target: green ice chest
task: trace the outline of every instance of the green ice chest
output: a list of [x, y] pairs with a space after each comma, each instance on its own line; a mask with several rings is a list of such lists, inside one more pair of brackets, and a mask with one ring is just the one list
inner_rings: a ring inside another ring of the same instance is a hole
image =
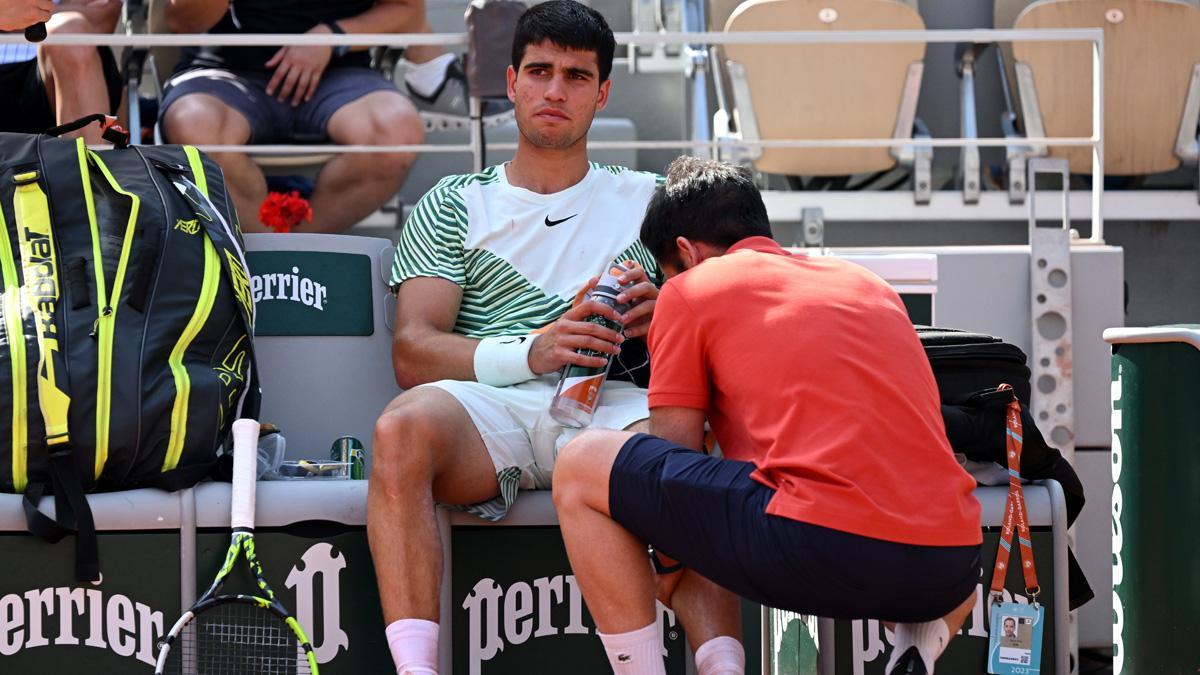
[[1114, 675], [1170, 675], [1200, 672], [1200, 497], [1196, 496], [1200, 488], [1200, 324], [1143, 328], [1115, 328], [1104, 331], [1104, 339], [1112, 345], [1112, 527]]

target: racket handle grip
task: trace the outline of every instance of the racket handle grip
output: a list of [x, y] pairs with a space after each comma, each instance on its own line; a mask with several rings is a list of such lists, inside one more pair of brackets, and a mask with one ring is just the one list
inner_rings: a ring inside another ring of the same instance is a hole
[[259, 432], [259, 423], [252, 419], [238, 419], [232, 424], [233, 444], [233, 479], [231, 493], [231, 524], [234, 529], [241, 528], [254, 529], [256, 481], [257, 477], [257, 447]]

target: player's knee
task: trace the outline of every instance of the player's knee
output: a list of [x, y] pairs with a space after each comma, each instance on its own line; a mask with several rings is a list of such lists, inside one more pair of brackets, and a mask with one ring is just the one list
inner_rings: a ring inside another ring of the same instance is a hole
[[373, 438], [371, 479], [393, 487], [416, 482], [430, 483], [433, 478], [433, 466], [428, 419], [416, 410], [417, 406], [402, 406], [385, 413], [376, 421]]
[[556, 458], [552, 482], [553, 498], [556, 505], [567, 498], [573, 495], [578, 483], [579, 475], [580, 453], [573, 440], [562, 448]]
[[344, 110], [345, 116], [334, 118], [329, 131], [333, 140], [346, 144], [361, 145], [395, 145], [420, 144], [424, 139], [423, 127], [418, 113], [408, 100], [398, 95], [372, 95]]
[[578, 456], [578, 461], [620, 448], [631, 435], [627, 432], [604, 429], [588, 429], [579, 434], [564, 447], [565, 452], [569, 447], [571, 454]]
[[600, 464], [596, 461], [598, 449], [607, 446], [605, 434], [590, 430], [582, 433], [563, 447], [556, 458], [553, 481], [553, 496], [556, 506], [568, 506], [583, 499], [588, 487], [598, 482], [602, 477], [598, 475]]
[[47, 45], [41, 47], [40, 56], [44, 65], [50, 72], [52, 77], [57, 78], [65, 82], [81, 76], [86, 69], [99, 65], [100, 58], [96, 48], [90, 45]]
[[232, 111], [209, 95], [184, 95], [171, 104], [163, 118], [163, 133], [170, 142], [190, 144], [212, 143], [223, 144], [242, 144], [249, 140], [245, 133], [234, 133], [240, 125], [233, 124]]

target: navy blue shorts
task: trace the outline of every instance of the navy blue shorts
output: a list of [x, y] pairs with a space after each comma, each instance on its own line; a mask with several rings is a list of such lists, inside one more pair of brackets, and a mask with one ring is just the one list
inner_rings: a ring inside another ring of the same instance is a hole
[[272, 76], [271, 72], [246, 72], [215, 68], [188, 70], [174, 76], [168, 82], [159, 118], [164, 119], [167, 110], [179, 98], [192, 94], [208, 94], [216, 97], [239, 113], [248, 121], [251, 131], [250, 144], [258, 144], [326, 141], [329, 121], [338, 110], [361, 97], [379, 91], [400, 92], [395, 85], [371, 68], [348, 66], [327, 69], [323, 74], [313, 98], [293, 108], [290, 101], [280, 102], [264, 92]]
[[613, 519], [639, 538], [716, 583], [744, 597], [767, 606], [836, 619], [872, 619], [901, 622], [921, 622], [943, 617], [974, 592], [981, 576], [980, 546], [943, 547], [903, 544], [865, 537], [768, 514], [766, 508], [775, 491], [749, 478], [755, 465], [701, 454], [646, 434], [637, 434], [624, 445], [614, 463], [610, 479], [610, 509]]

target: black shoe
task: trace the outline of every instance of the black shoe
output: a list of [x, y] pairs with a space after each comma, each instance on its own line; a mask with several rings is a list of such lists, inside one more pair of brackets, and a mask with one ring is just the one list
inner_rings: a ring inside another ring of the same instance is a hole
[[929, 675], [921, 656], [916, 646], [910, 646], [899, 658], [893, 668], [887, 675]]

